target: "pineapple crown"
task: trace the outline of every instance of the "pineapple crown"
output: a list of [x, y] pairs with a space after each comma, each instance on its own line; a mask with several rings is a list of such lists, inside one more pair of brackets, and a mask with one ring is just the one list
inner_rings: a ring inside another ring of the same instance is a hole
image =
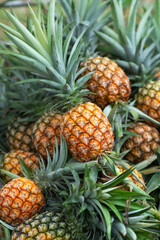
[[65, 14], [65, 21], [68, 23], [72, 23], [71, 28], [76, 25], [76, 27], [73, 35], [74, 35], [73, 41], [77, 41], [76, 40], [84, 30], [86, 30], [84, 34], [84, 44], [83, 49], [85, 53], [85, 56], [91, 55], [95, 52], [97, 45], [98, 39], [94, 31], [99, 30], [110, 21], [110, 13], [107, 7], [109, 6], [110, 0], [105, 1], [99, 0], [86, 0], [85, 2], [82, 0], [76, 1], [78, 0], [71, 0], [67, 1], [63, 0], [59, 0], [60, 5], [62, 9]]
[[44, 91], [51, 94], [55, 98], [64, 103], [64, 98], [69, 100], [71, 104], [77, 102], [82, 96], [87, 95], [88, 91], [87, 89], [83, 87], [92, 73], [87, 74], [78, 79], [78, 77], [84, 70], [84, 68], [79, 70], [78, 69], [82, 53], [83, 37], [85, 30], [82, 32], [73, 45], [72, 44], [73, 33], [75, 28], [69, 31], [70, 24], [63, 26], [63, 16], [58, 19], [55, 16], [55, 1], [51, 0], [48, 11], [47, 26], [44, 26], [44, 21], [38, 20], [43, 18], [43, 14], [39, 13], [37, 17], [31, 7], [29, 7], [33, 24], [32, 29], [28, 29], [12, 14], [6, 11], [8, 17], [17, 29], [14, 30], [4, 24], [0, 24], [6, 31], [7, 35], [10, 39], [17, 47], [15, 52], [8, 50], [0, 50], [1, 55], [8, 55], [17, 59], [16, 69], [20, 70], [22, 69], [30, 72], [32, 67], [32, 73], [35, 77], [16, 82], [15, 84], [30, 83], [40, 84], [44, 85], [34, 93], [38, 94]]
[[144, 15], [140, 17], [138, 24], [136, 24], [138, 12], [138, 8], [139, 0], [135, 0], [131, 1], [130, 9], [128, 17], [125, 22], [124, 16], [125, 14], [123, 8], [122, 1], [113, 0], [111, 6], [113, 22], [113, 28], [108, 26], [103, 27], [103, 31], [96, 31], [96, 33], [105, 43], [105, 45], [99, 47], [105, 52], [110, 53], [116, 58], [116, 62], [122, 67], [130, 74], [130, 78], [132, 82], [132, 86], [138, 87], [142, 86], [150, 79], [154, 77], [156, 67], [160, 64], [160, 54], [156, 52], [157, 41], [151, 41], [151, 35], [153, 32], [153, 26], [151, 25], [150, 16], [152, 10], [152, 6], [146, 11], [145, 11]]
[[[60, 207], [63, 206], [63, 212], [64, 216], [69, 216], [69, 220], [72, 215], [82, 224], [81, 227], [86, 234], [86, 239], [111, 239], [112, 235], [115, 237], [122, 234], [121, 239], [125, 238], [132, 239], [131, 236], [136, 236], [139, 231], [143, 233], [143, 228], [145, 228], [145, 222], [148, 217], [154, 222], [155, 232], [159, 225], [159, 222], [152, 216], [148, 213], [149, 207], [144, 208], [138, 203], [134, 200], [149, 198], [145, 193], [138, 193], [120, 190], [118, 189], [117, 184], [121, 182], [131, 173], [133, 169], [129, 169], [125, 172], [117, 176], [106, 183], [102, 183], [98, 182], [98, 172], [99, 170], [97, 166], [92, 167], [88, 167], [87, 164], [84, 170], [84, 175], [83, 179], [79, 176], [75, 170], [71, 170], [74, 177], [74, 182], [68, 181], [65, 177], [64, 179], [66, 183], [66, 189], [60, 192], [58, 196], [61, 200], [60, 203]], [[50, 199], [48, 203], [49, 210], [57, 209], [57, 205], [55, 205], [55, 199]], [[137, 221], [137, 228], [134, 228], [131, 223]], [[128, 212], [126, 212], [128, 198], [130, 206]], [[123, 235], [120, 226], [125, 230]], [[148, 220], [148, 229], [151, 225]], [[140, 211], [142, 213], [141, 217], [138, 215]], [[116, 226], [116, 232], [114, 232], [114, 226]], [[131, 216], [131, 222], [129, 221]]]

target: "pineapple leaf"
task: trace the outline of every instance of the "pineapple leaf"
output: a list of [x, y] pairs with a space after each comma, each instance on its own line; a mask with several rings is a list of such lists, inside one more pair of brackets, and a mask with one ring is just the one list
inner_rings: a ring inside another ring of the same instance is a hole
[[46, 69], [47, 71], [51, 76], [52, 77], [58, 82], [58, 81], [62, 84], [66, 84], [66, 79], [57, 72], [54, 68], [47, 66]]
[[143, 16], [143, 17], [140, 22], [138, 26], [136, 37], [136, 39], [137, 45], [143, 37], [143, 36], [145, 29], [146, 24], [147, 26], [147, 21], [151, 13], [153, 7], [151, 6], [146, 12]]
[[72, 15], [72, 11], [71, 8], [72, 10], [71, 5], [69, 2], [70, 1], [61, 0], [59, 0], [64, 9], [66, 14], [69, 21], [72, 21], [71, 17]]
[[80, 53], [82, 46], [83, 42], [80, 43], [81, 40], [86, 30], [87, 29], [85, 29], [76, 40], [71, 50], [69, 58], [67, 64], [67, 73], [69, 74], [73, 66], [73, 65], [77, 59]]
[[91, 76], [92, 76], [93, 72], [90, 72], [86, 74], [78, 79], [76, 82], [77, 87], [81, 89], [81, 86], [82, 88], [87, 81], [88, 81]]
[[19, 161], [21, 166], [21, 171], [25, 177], [32, 179], [33, 179], [33, 171], [27, 166], [23, 160], [19, 157]]
[[151, 200], [152, 199], [153, 201], [153, 198], [146, 194], [142, 194], [134, 192], [120, 190], [116, 189], [117, 190], [112, 191], [111, 196], [112, 194], [112, 198], [115, 200], [120, 199], [118, 200], [124, 199], [126, 200], [130, 198], [130, 197], [133, 198], [131, 197], [138, 199], [147, 199], [147, 198]]
[[125, 104], [121, 102], [121, 103], [125, 108], [127, 110], [133, 114], [137, 114], [141, 117], [158, 125], [160, 125], [160, 123], [152, 118], [145, 114], [141, 111], [133, 106], [127, 105], [125, 105]]
[[106, 207], [102, 206], [101, 207], [102, 211], [105, 218], [107, 229], [106, 228], [108, 239], [111, 240], [111, 227], [112, 223], [110, 214]]
[[48, 39], [48, 43], [51, 51], [51, 46], [52, 38], [55, 37], [55, 1], [53, 0], [51, 0], [49, 4], [48, 14], [47, 21], [47, 29]]
[[0, 26], [3, 28], [8, 32], [13, 35], [22, 40], [24, 40], [24, 39], [21, 34], [10, 27], [2, 23], [0, 23]]
[[114, 204], [112, 204], [112, 202], [108, 200], [109, 201], [106, 201], [100, 200], [102, 204], [103, 203], [105, 205], [107, 205], [115, 214], [122, 223], [122, 218], [120, 213]]
[[103, 28], [103, 32], [107, 35], [112, 38], [117, 42], [120, 44], [120, 42], [118, 34], [113, 30], [109, 27], [108, 26], [104, 26]]
[[73, 36], [73, 34], [74, 30], [75, 32], [75, 27], [73, 27], [73, 28], [68, 34], [64, 42], [63, 47], [63, 54], [64, 64], [66, 67], [67, 61], [68, 50]]
[[9, 33], [6, 33], [6, 34], [15, 44], [16, 45], [29, 57], [33, 58], [38, 61], [44, 65], [46, 65], [52, 67], [51, 63], [50, 62], [46, 57], [41, 55], [38, 51], [34, 50], [35, 49], [31, 47], [23, 41], [18, 38], [14, 36]]
[[149, 216], [147, 214], [143, 214], [143, 215], [131, 217], [129, 217], [129, 223], [132, 225], [138, 223], [138, 222], [146, 219], [146, 216]]
[[130, 211], [128, 213], [129, 216], [135, 215], [133, 216], [139, 216], [148, 211], [152, 206], [148, 205], [150, 206], [146, 207], [136, 210]]
[[45, 50], [49, 53], [48, 42], [46, 36], [43, 31], [41, 27], [40, 22], [36, 16], [33, 10], [30, 6], [29, 4], [29, 9], [31, 16], [32, 19], [34, 24], [37, 36], [39, 40], [39, 41]]
[[[0, 221], [0, 222], [4, 227], [13, 231], [14, 229], [15, 228], [10, 225], [6, 223], [1, 220]], [[7, 240], [7, 239], [6, 238], [6, 240]]]
[[[4, 50], [0, 50], [0, 52], [1, 54], [13, 56], [17, 58], [23, 62], [24, 62], [30, 66], [31, 66], [33, 71], [37, 71], [43, 75], [45, 78], [45, 75], [48, 79], [48, 74], [46, 69], [45, 66], [38, 61], [32, 58], [25, 56], [24, 56], [20, 54], [9, 51]], [[18, 69], [18, 66], [17, 67]]]
[[38, 54], [40, 54], [46, 59], [50, 62], [51, 62], [50, 56], [49, 55], [40, 43], [27, 29], [19, 20], [15, 18], [12, 14], [5, 10], [5, 12], [7, 16], [17, 29], [19, 33], [23, 36], [26, 41], [26, 45], [27, 44], [32, 47], [30, 48], [36, 49], [34, 50], [40, 53]]
[[148, 188], [147, 192], [150, 193], [155, 190], [159, 188], [160, 188], [160, 173], [155, 173], [150, 179], [148, 183], [147, 184], [147, 188]]
[[118, 237], [118, 240], [121, 239], [123, 240], [122, 236], [125, 237], [127, 232], [126, 229], [125, 224], [121, 223], [123, 222], [116, 221], [113, 223], [113, 227], [116, 231], [117, 229], [117, 232], [121, 234], [120, 237], [119, 239]]
[[[123, 59], [125, 59], [126, 58], [126, 54], [122, 46], [115, 40], [103, 33], [99, 31], [95, 31], [96, 34], [101, 38], [108, 44], [109, 44], [110, 47], [112, 51], [112, 53], [116, 55], [116, 54], [118, 55]], [[111, 41], [114, 46], [113, 48], [110, 44], [111, 43]]]
[[154, 155], [145, 160], [141, 162], [136, 165], [136, 169], [139, 171], [143, 169], [149, 165], [157, 159], [157, 157], [158, 156]]
[[127, 237], [131, 240], [137, 240], [137, 237], [134, 231], [130, 228], [126, 226], [127, 233], [126, 236]]
[[134, 45], [134, 51], [136, 47], [135, 44], [136, 44], [135, 41], [135, 37], [136, 33], [135, 35], [136, 25], [136, 12], [139, 2], [138, 0], [133, 0], [131, 3], [129, 15], [128, 22], [128, 33], [129, 37], [132, 41], [133, 47]]
[[120, 29], [124, 34], [125, 32], [125, 27], [124, 18], [123, 14], [122, 5], [121, 1], [113, 0], [112, 3], [112, 13], [114, 26], [117, 32], [119, 32]]
[[8, 171], [1, 169], [0, 168], [0, 172], [1, 172], [9, 176], [10, 178], [15, 179], [21, 177], [17, 175]]

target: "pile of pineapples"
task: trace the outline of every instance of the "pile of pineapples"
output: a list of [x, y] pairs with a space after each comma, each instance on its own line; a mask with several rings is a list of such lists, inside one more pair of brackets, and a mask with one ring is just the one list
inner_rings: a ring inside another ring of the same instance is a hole
[[51, 0], [48, 5], [39, 4], [35, 11], [29, 6], [30, 16], [23, 24], [12, 11], [4, 11], [14, 27], [0, 24], [8, 38], [7, 44], [0, 44], [1, 67], [0, 72], [0, 221], [0, 239], [4, 240], [53, 240], [124, 240], [158, 240], [160, 236], [160, 199], [158, 191], [160, 186], [159, 134], [160, 116], [160, 75], [159, 71], [160, 63], [160, 0], [155, 0], [154, 8], [145, 9], [139, 0], [124, 1], [120, 0]]

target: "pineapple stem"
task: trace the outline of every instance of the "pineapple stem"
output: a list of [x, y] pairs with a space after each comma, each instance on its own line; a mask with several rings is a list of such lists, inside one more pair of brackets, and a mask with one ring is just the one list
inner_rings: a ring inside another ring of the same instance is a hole
[[71, 173], [71, 169], [73, 169], [78, 172], [81, 173], [79, 172], [83, 172], [86, 166], [86, 163], [88, 167], [92, 167], [96, 165], [97, 163], [98, 165], [97, 161], [92, 161], [85, 163], [81, 163], [77, 162], [69, 164], [68, 165], [67, 167], [58, 169], [57, 170], [50, 173], [49, 176], [50, 178], [54, 178], [53, 177], [57, 179], [58, 175], [59, 177], [69, 175], [67, 174]]
[[[152, 215], [153, 213], [153, 215], [156, 219], [160, 220], [160, 212], [157, 210], [153, 208], [150, 208], [149, 211]], [[140, 204], [145, 207], [149, 207], [150, 206], [147, 202], [146, 200], [141, 201], [140, 199]]]

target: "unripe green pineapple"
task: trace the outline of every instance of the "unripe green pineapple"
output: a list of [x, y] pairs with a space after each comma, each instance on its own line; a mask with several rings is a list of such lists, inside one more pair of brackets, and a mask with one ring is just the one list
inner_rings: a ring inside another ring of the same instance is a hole
[[[81, 233], [77, 233], [82, 229], [78, 229], [76, 218], [75, 221], [69, 221], [68, 219], [64, 218], [63, 214], [60, 213], [50, 212], [47, 211], [39, 215], [37, 215], [18, 226], [14, 231], [12, 235], [12, 240], [17, 240], [21, 239], [26, 240], [30, 239], [43, 240], [43, 239], [48, 240], [67, 240], [84, 239]], [[82, 238], [77, 238], [77, 234], [80, 234]]]

